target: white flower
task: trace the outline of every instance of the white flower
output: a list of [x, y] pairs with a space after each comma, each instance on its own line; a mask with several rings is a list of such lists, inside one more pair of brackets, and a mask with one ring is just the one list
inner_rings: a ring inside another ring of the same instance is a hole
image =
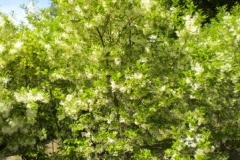
[[5, 21], [3, 17], [1, 15], [0, 18], [0, 27], [3, 27], [5, 25]]
[[9, 78], [4, 77], [0, 77], [0, 82], [5, 83], [3, 84], [7, 84], [10, 80]]
[[108, 143], [113, 143], [114, 141], [114, 139], [108, 137]]
[[97, 22], [100, 22], [103, 18], [104, 17], [100, 14], [96, 14], [98, 15], [94, 16], [94, 20]]
[[120, 92], [125, 93], [127, 90], [127, 88], [123, 86], [119, 88]]
[[145, 47], [145, 51], [148, 53], [150, 53], [150, 51], [149, 47]]
[[85, 73], [87, 78], [90, 79], [94, 76], [93, 75], [91, 72], [88, 71]]
[[58, 79], [65, 79], [63, 80], [67, 79], [64, 75], [63, 71], [64, 72], [65, 71], [59, 70], [57, 71], [59, 72], [55, 72], [50, 75], [51, 80], [54, 81]]
[[86, 22], [84, 25], [87, 29], [92, 28], [94, 26], [90, 23]]
[[92, 99], [88, 99], [87, 102], [89, 105], [93, 105], [94, 103]]
[[139, 122], [136, 120], [133, 122], [137, 125], [139, 125]]
[[187, 136], [185, 140], [187, 142], [192, 142], [194, 139], [192, 137], [188, 136]]
[[133, 78], [136, 79], [141, 79], [143, 76], [143, 74], [141, 73], [134, 73]]
[[201, 74], [204, 70], [199, 63], [196, 63], [193, 69], [196, 73], [196, 75], [197, 75]]
[[199, 142], [204, 142], [205, 140], [202, 134], [197, 134], [196, 137], [196, 141]]
[[68, 0], [69, 5], [70, 4], [73, 4], [74, 0]]
[[192, 86], [193, 90], [197, 90], [199, 88], [199, 84], [198, 83], [194, 83]]
[[19, 41], [18, 41], [14, 44], [14, 48], [17, 49], [21, 49], [22, 45], [23, 47], [23, 42]]
[[69, 26], [67, 26], [63, 25], [62, 28], [63, 26], [63, 30], [64, 28], [67, 33], [73, 32], [73, 29]]
[[151, 35], [149, 36], [150, 42], [155, 42], [157, 40], [157, 36], [155, 35]]
[[191, 81], [188, 76], [186, 79], [186, 84], [191, 84]]
[[11, 120], [8, 122], [10, 126], [14, 128], [15, 127], [19, 124], [15, 121], [15, 122], [12, 120]]
[[88, 131], [85, 135], [86, 137], [90, 137], [91, 135], [90, 131], [89, 133]]
[[197, 17], [193, 17], [189, 15], [187, 15], [184, 17], [185, 23], [185, 28], [181, 29], [183, 30], [177, 31], [176, 32], [177, 36], [180, 37], [185, 35], [186, 34], [198, 34], [200, 30], [199, 24], [198, 26], [196, 23], [196, 21]]
[[50, 50], [51, 49], [51, 45], [47, 44], [45, 44], [44, 47], [46, 50]]
[[28, 14], [32, 14], [36, 13], [36, 8], [32, 0], [28, 5], [27, 8], [27, 12]]
[[162, 91], [162, 92], [166, 90], [166, 86], [164, 85], [163, 85], [160, 90]]
[[15, 91], [14, 96], [18, 103], [19, 102], [27, 103], [29, 102], [40, 101], [46, 103], [48, 102], [48, 98], [43, 94], [45, 93], [39, 92], [34, 92], [30, 90], [31, 91], [26, 92], [28, 91], [16, 92]]
[[115, 92], [118, 87], [115, 83], [115, 81], [111, 81], [111, 84], [112, 92]]
[[27, 92], [26, 100], [30, 100], [30, 101], [34, 99], [34, 97], [32, 93], [33, 92], [29, 92], [28, 94]]
[[62, 33], [61, 36], [66, 39], [70, 38], [68, 37], [70, 36], [66, 33]]
[[9, 53], [12, 54], [18, 53], [17, 52], [17, 50], [15, 49], [10, 49]]
[[190, 144], [189, 145], [189, 146], [194, 148], [195, 147], [197, 146], [196, 143], [192, 143]]
[[227, 71], [228, 72], [232, 70], [232, 68], [231, 64], [227, 63], [222, 66], [220, 68], [222, 72], [226, 72]]
[[122, 117], [120, 117], [120, 123], [125, 123], [125, 119]]
[[231, 16], [228, 14], [224, 16], [223, 15], [223, 20], [227, 21], [231, 20]]
[[44, 101], [45, 99], [45, 97], [43, 93], [38, 92], [35, 96], [34, 99], [36, 101]]
[[10, 104], [4, 102], [0, 102], [0, 108], [1, 108], [0, 112], [1, 114], [4, 118], [8, 116], [10, 111], [11, 111], [12, 107]]
[[193, 138], [189, 136], [187, 136], [184, 141], [183, 139], [183, 143], [184, 142], [186, 146], [191, 147], [195, 147], [198, 145], [194, 142], [194, 138]]
[[68, 102], [73, 100], [73, 95], [69, 94], [66, 96], [66, 101], [68, 101]]
[[195, 99], [196, 97], [192, 95], [188, 96], [191, 98], [189, 99]]
[[149, 10], [151, 6], [151, 1], [149, 0], [141, 0], [142, 6], [147, 10]]
[[145, 57], [141, 57], [139, 61], [143, 63], [147, 62], [149, 60]]
[[61, 44], [63, 43], [59, 38], [55, 38], [54, 42], [55, 40], [55, 44], [63, 45]]
[[121, 63], [121, 59], [119, 58], [115, 58], [114, 61], [116, 65], [120, 65]]
[[0, 54], [4, 52], [5, 51], [5, 47], [1, 44], [0, 45]]
[[83, 14], [81, 9], [78, 5], [77, 7], [76, 5], [75, 10], [79, 15], [82, 15]]
[[197, 156], [198, 155], [204, 155], [205, 154], [204, 150], [200, 149], [197, 149], [195, 155], [196, 158]]
[[198, 27], [196, 26], [192, 26], [194, 25], [190, 26], [188, 27], [190, 28], [188, 28], [191, 33], [196, 33], [198, 31]]

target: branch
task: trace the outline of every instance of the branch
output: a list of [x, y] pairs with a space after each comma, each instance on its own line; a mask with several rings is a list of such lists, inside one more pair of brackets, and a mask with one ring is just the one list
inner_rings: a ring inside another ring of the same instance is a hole
[[102, 46], [105, 47], [103, 36], [103, 33], [102, 35], [98, 27], [96, 27], [97, 32], [101, 42]]

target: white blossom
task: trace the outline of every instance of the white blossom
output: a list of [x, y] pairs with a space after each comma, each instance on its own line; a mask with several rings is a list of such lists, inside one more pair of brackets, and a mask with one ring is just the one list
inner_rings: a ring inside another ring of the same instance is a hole
[[88, 131], [85, 135], [86, 137], [90, 137], [91, 135], [90, 131], [89, 133]]
[[[92, 100], [90, 100], [84, 101], [84, 100], [80, 98], [75, 96], [75, 94], [68, 94], [65, 99], [65, 100], [60, 101], [60, 105], [63, 106], [64, 112], [65, 115], [73, 119], [77, 119], [78, 118], [78, 114], [80, 110], [90, 110], [89, 105], [91, 103], [93, 103]], [[61, 117], [64, 117], [62, 114]]]
[[205, 155], [205, 153], [203, 149], [198, 148], [195, 153], [195, 157], [197, 157], [197, 155]]
[[44, 47], [47, 51], [51, 49], [51, 45], [47, 44], [45, 44]]
[[232, 68], [231, 64], [227, 63], [225, 64], [220, 67], [222, 73], [223, 72], [228, 72], [232, 70]]
[[66, 33], [62, 33], [61, 36], [62, 37], [66, 39], [70, 38], [68, 37], [70, 36]]
[[72, 101], [73, 99], [73, 95], [71, 94], [69, 94], [67, 95], [65, 100], [68, 101]]
[[74, 2], [74, 0], [68, 0], [69, 5], [70, 4], [73, 4]]
[[63, 42], [58, 38], [55, 38], [54, 40], [55, 44], [62, 45]]
[[114, 139], [108, 137], [108, 143], [114, 143], [115, 142]]
[[200, 24], [199, 26], [196, 22], [197, 17], [193, 17], [189, 15], [187, 15], [184, 17], [185, 23], [185, 25], [183, 29], [178, 31], [176, 31], [177, 36], [180, 37], [184, 36], [188, 34], [195, 35], [195, 34], [199, 34], [200, 30]]
[[120, 123], [125, 123], [125, 119], [122, 117], [120, 117]]
[[123, 86], [119, 88], [119, 91], [123, 93], [125, 93], [127, 90], [127, 88]]
[[17, 52], [17, 50], [15, 49], [10, 49], [9, 53], [12, 54], [18, 53]]
[[186, 79], [186, 84], [191, 84], [191, 81], [188, 76]]
[[155, 35], [151, 35], [149, 36], [150, 42], [156, 42], [157, 38], [157, 36]]
[[93, 26], [93, 24], [86, 22], [84, 25], [87, 29], [94, 27]]
[[1, 15], [0, 18], [0, 27], [3, 27], [5, 25], [5, 21], [3, 17]]
[[58, 79], [63, 79], [63, 80], [67, 79], [65, 76], [59, 73], [54, 73], [50, 75], [52, 81], [54, 81]]
[[115, 58], [114, 61], [116, 65], [120, 65], [121, 63], [121, 59], [119, 58]]
[[132, 77], [132, 78], [136, 79], [140, 79], [144, 76], [143, 75], [142, 73], [134, 73]]
[[94, 76], [93, 75], [91, 72], [88, 71], [85, 73], [87, 78], [90, 79]]
[[166, 90], [166, 86], [164, 85], [163, 85], [160, 90], [162, 91], [162, 92]]
[[141, 0], [142, 6], [144, 8], [148, 11], [150, 9], [151, 5], [151, 0]]
[[9, 78], [5, 77], [0, 77], [0, 82], [5, 83], [3, 84], [7, 84], [10, 80]]
[[15, 92], [14, 95], [15, 99], [19, 102], [27, 103], [29, 102], [40, 101], [46, 103], [48, 102], [48, 99], [46, 95], [42, 92], [34, 92], [31, 90], [29, 91]]
[[3, 44], [0, 44], [0, 54], [4, 52], [5, 50], [5, 48]]
[[197, 75], [201, 74], [204, 70], [199, 63], [196, 63], [194, 67], [193, 66], [193, 70], [196, 72], [196, 76]]
[[18, 41], [14, 44], [14, 48], [17, 49], [21, 49], [23, 45], [23, 42], [22, 41]]
[[139, 61], [143, 63], [145, 63], [149, 60], [145, 57], [141, 57]]
[[78, 5], [77, 7], [76, 5], [75, 10], [79, 15], [83, 15], [83, 13], [80, 7]]
[[197, 33], [199, 30], [199, 26], [195, 25], [196, 18], [194, 17], [189, 16], [191, 15], [187, 15], [187, 17], [186, 15], [184, 19], [185, 21], [185, 26], [188, 31], [193, 34]]
[[115, 82], [115, 81], [112, 80], [111, 83], [112, 92], [115, 92], [116, 91], [118, 87]]
[[145, 47], [145, 51], [148, 53], [150, 53], [150, 51], [149, 47]]
[[35, 5], [33, 1], [32, 1], [28, 4], [27, 9], [27, 14], [32, 14], [36, 13], [36, 9]]
[[196, 83], [192, 84], [192, 86], [193, 90], [197, 90], [199, 88], [199, 84], [197, 83]]
[[196, 147], [197, 144], [194, 142], [194, 138], [189, 136], [188, 136], [182, 141], [184, 142], [186, 146], [191, 147]]

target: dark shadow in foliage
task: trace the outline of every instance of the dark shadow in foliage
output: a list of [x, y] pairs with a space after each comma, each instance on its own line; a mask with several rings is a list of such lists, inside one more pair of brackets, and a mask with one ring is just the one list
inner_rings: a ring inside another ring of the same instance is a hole
[[[195, 5], [197, 10], [201, 10], [202, 12], [206, 17], [205, 22], [204, 20], [203, 24], [210, 23], [212, 18], [215, 18], [218, 13], [218, 8], [221, 7], [225, 6], [226, 7], [226, 11], [230, 11], [237, 3], [240, 3], [240, 0], [192, 0], [193, 4]], [[174, 4], [179, 6], [186, 9], [187, 9], [187, 1], [185, 0], [179, 0], [177, 4]], [[173, 1], [168, 2], [170, 5], [171, 6], [173, 5]]]
[[217, 8], [220, 7], [221, 7], [225, 6], [227, 11], [230, 11], [233, 7], [235, 5], [240, 2], [240, 0], [193, 0], [195, 7], [196, 5], [198, 10], [199, 9], [203, 11], [203, 14], [207, 16], [207, 17], [204, 23], [209, 23], [211, 18], [215, 18], [218, 12]]

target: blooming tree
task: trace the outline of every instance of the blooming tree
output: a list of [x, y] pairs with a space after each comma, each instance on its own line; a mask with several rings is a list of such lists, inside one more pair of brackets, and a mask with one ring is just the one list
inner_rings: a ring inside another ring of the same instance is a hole
[[[77, 159], [182, 159], [226, 159], [229, 153], [238, 148], [239, 138], [238, 124], [239, 120], [239, 55], [239, 9], [237, 5], [232, 12], [220, 11], [217, 18], [207, 25], [201, 26], [204, 18], [196, 9], [191, 1], [186, 2], [188, 8], [182, 9], [160, 0], [121, 0], [117, 1], [101, 0], [90, 1], [84, 0], [54, 0], [54, 8], [45, 9], [37, 14], [28, 14], [30, 27], [26, 25], [14, 26], [5, 15], [0, 15], [0, 33], [4, 36], [0, 37], [0, 97], [0, 122], [1, 126], [0, 135], [0, 142], [3, 154], [12, 153], [19, 154], [28, 159], [48, 159], [52, 158]], [[59, 147], [57, 152], [53, 155], [48, 155], [45, 151], [47, 142], [57, 139]]]

